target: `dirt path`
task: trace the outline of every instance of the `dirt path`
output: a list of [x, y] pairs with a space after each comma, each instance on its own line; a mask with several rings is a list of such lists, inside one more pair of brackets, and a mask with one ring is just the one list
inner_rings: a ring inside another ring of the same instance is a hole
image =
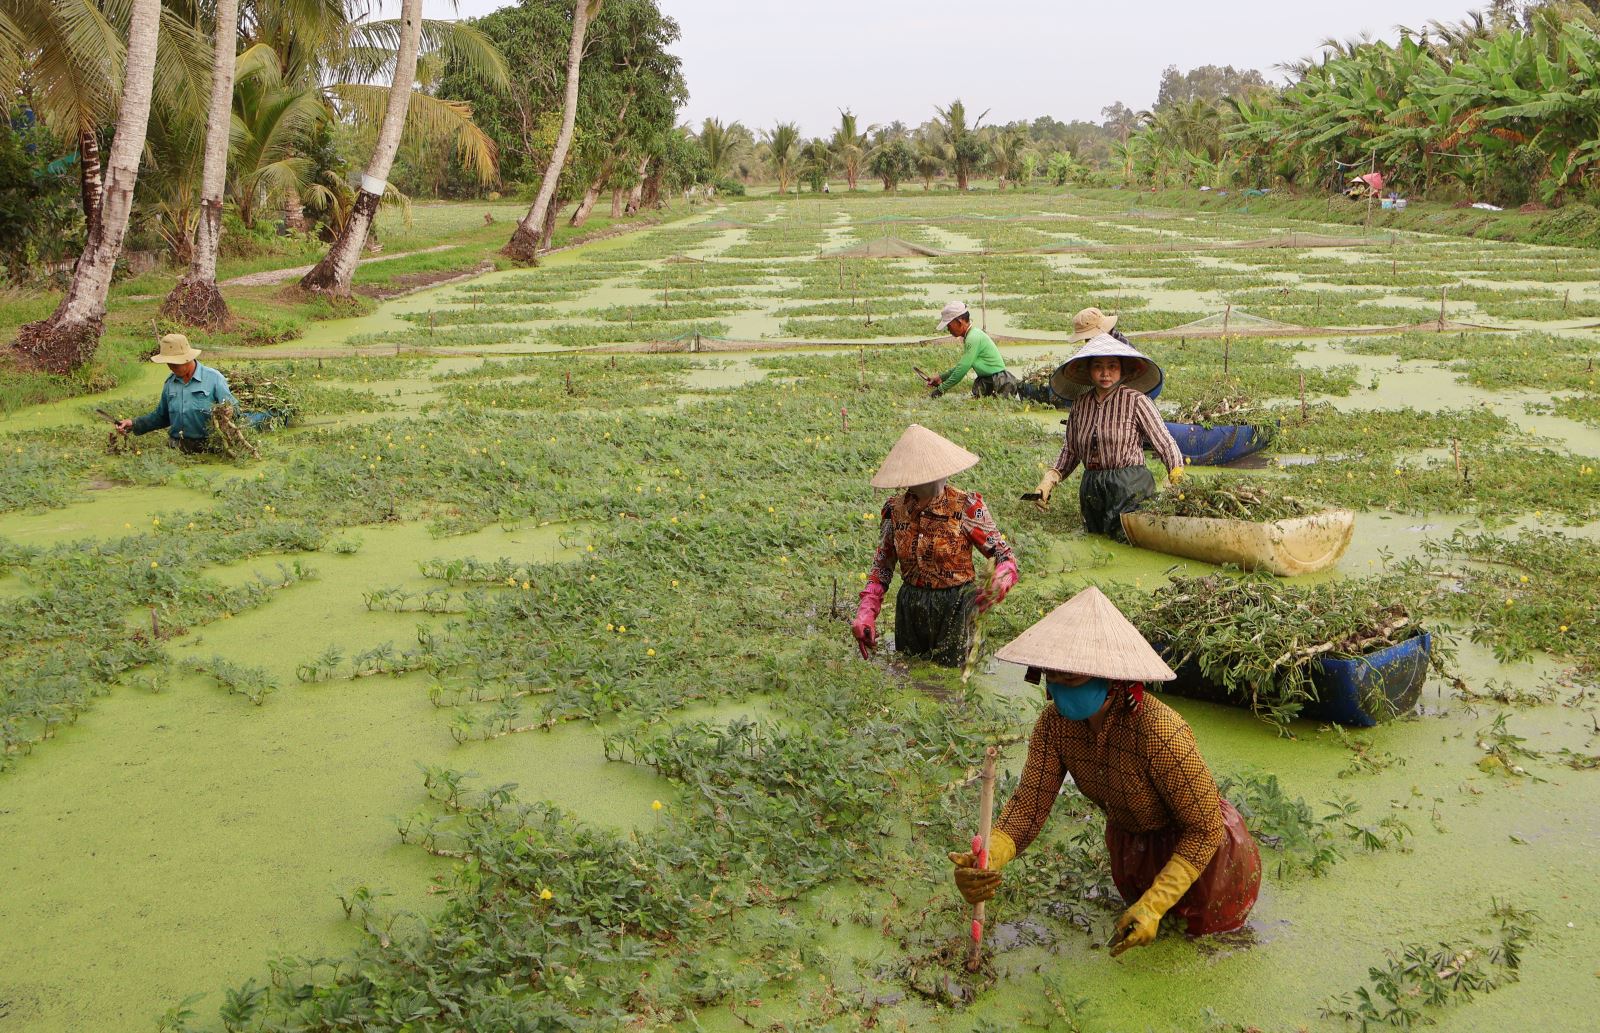
[[[233, 278], [218, 284], [222, 287], [250, 287], [270, 285], [303, 276], [314, 268], [314, 263], [308, 265], [262, 271]], [[441, 244], [428, 248], [414, 251], [375, 256], [361, 259], [358, 264], [362, 265], [400, 259], [418, 255], [438, 252], [461, 246], [457, 244]]]

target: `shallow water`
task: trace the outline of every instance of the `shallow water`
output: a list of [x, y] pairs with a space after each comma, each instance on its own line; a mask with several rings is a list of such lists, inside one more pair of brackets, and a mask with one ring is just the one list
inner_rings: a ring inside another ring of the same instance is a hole
[[[368, 612], [361, 593], [385, 585], [427, 588], [415, 565], [433, 556], [561, 560], [584, 546], [586, 527], [492, 527], [471, 536], [436, 540], [417, 524], [359, 528], [357, 553], [263, 558], [210, 572], [230, 584], [298, 558], [320, 577], [278, 592], [265, 606], [194, 631], [168, 647], [174, 659], [218, 655], [270, 671], [280, 689], [259, 708], [195, 675], [173, 675], [158, 692], [123, 686], [0, 779], [0, 1030], [136, 1029], [193, 990], [212, 990], [200, 1010], [210, 1015], [222, 986], [265, 977], [265, 961], [280, 952], [337, 954], [356, 942], [335, 895], [358, 883], [393, 891], [399, 906], [428, 908], [428, 881], [445, 864], [398, 842], [393, 823], [423, 802], [419, 762], [475, 770], [488, 782], [518, 782], [523, 799], [553, 801], [611, 829], [644, 828], [667, 785], [638, 767], [604, 762], [603, 727], [572, 726], [457, 746], [419, 676], [300, 684], [294, 669], [332, 644], [352, 650], [414, 641], [417, 627], [450, 618]], [[1440, 1030], [1576, 1029], [1600, 1004], [1594, 949], [1600, 935], [1600, 801], [1595, 772], [1572, 771], [1549, 759], [1529, 765], [1543, 781], [1498, 779], [1477, 769], [1476, 735], [1494, 713], [1472, 713], [1436, 681], [1424, 693], [1424, 713], [1360, 735], [1405, 762], [1379, 773], [1339, 777], [1352, 755], [1332, 732], [1301, 721], [1291, 741], [1241, 710], [1169, 697], [1190, 722], [1214, 771], [1269, 771], [1317, 807], [1341, 792], [1359, 801], [1364, 823], [1397, 814], [1413, 828], [1410, 852], [1349, 853], [1321, 879], [1269, 875], [1246, 936], [1196, 944], [1174, 934], [1114, 962], [1080, 933], [1003, 952], [1000, 983], [965, 1012], [936, 1011], [877, 973], [901, 951], [874, 928], [822, 920], [872, 897], [854, 886], [830, 887], [796, 902], [797, 921], [825, 957], [787, 988], [697, 1015], [699, 1028], [731, 1031], [817, 1012], [809, 993], [824, 980], [883, 1001], [880, 1028], [947, 1030], [1013, 1028], [1044, 1011], [1045, 977], [1086, 998], [1085, 1030], [1203, 1030], [1215, 1018], [1275, 1030], [1345, 1028], [1316, 1014], [1329, 995], [1354, 989], [1397, 943], [1488, 938], [1491, 897], [1538, 909], [1541, 918], [1519, 982], [1437, 1014]], [[1334, 405], [1346, 409], [1492, 407], [1526, 432], [1554, 439], [1581, 455], [1600, 455], [1600, 430], [1523, 409], [1534, 396], [1477, 391], [1435, 365], [1351, 354], [1324, 340], [1289, 360], [1307, 366], [1358, 365], [1362, 387]], [[0, 515], [0, 536], [32, 546], [119, 535], [158, 516], [211, 504], [204, 479], [185, 487], [91, 489], [62, 510]], [[1068, 592], [1090, 578], [1144, 586], [1213, 568], [1072, 533], [1047, 517], [1048, 552], [1024, 557], [1024, 575]], [[1353, 543], [1330, 577], [1364, 575], [1472, 522], [1458, 515], [1360, 514]], [[346, 347], [354, 335], [413, 327], [399, 315], [463, 304], [468, 298], [452, 285], [382, 305], [374, 316], [316, 324], [305, 339], [258, 350], [261, 356]], [[1537, 749], [1600, 749], [1591, 709], [1554, 703], [1512, 713], [1510, 725]], [[797, 216], [823, 225], [824, 249], [885, 228], [852, 226], [852, 206], [807, 202], [736, 214], [768, 225]], [[1486, 649], [1462, 642], [1459, 666], [1470, 685], [1503, 678], [1530, 689], [1556, 671], [1548, 659], [1502, 667]], [[689, 392], [737, 390], [769, 376], [753, 356], [720, 356], [697, 363], [686, 379]], [[762, 307], [722, 317], [734, 338], [774, 337], [785, 290], [800, 282], [788, 276], [752, 298]], [[29, 409], [0, 424], [0, 431], [80, 423], [85, 399]], [[369, 385], [411, 414], [439, 396], [427, 374]], [[1128, 278], [1156, 310], [1221, 309], [1215, 292], [1162, 290]], [[977, 679], [987, 690], [1020, 700], [1038, 699], [1016, 669], [991, 661]], [[563, 310], [649, 299], [649, 292], [614, 276]], [[119, 412], [153, 396], [160, 369], [93, 401]], [[753, 231], [733, 228], [683, 252], [709, 258], [753, 240]], [[555, 268], [647, 240], [620, 237], [546, 260]], [[1071, 352], [1067, 344], [1006, 347], [1007, 359], [1026, 365]], [[935, 313], [944, 296], [972, 296], [970, 283], [915, 283]], [[924, 227], [942, 246], [977, 246], [960, 225]], [[1085, 256], [1047, 256], [1052, 267], [1105, 278]], [[1148, 236], [1174, 233], [1110, 211], [1101, 220]], [[997, 304], [989, 309], [990, 332], [1049, 336], [1020, 329]], [[1026, 915], [995, 914], [994, 922], [1033, 926], [1051, 902], [1039, 900]], [[1062, 412], [1037, 411], [1019, 416], [1058, 434]], [[17, 575], [0, 579], [0, 598], [35, 588]], [[724, 717], [761, 710], [750, 706], [676, 715]], [[759, 261], [800, 274], [802, 259]], [[923, 275], [933, 264], [917, 258], [896, 265]], [[1270, 272], [1262, 282], [1300, 282], [1301, 274]], [[1328, 249], [1315, 255], [1358, 261], [1362, 253]], [[337, 418], [328, 425], [388, 419], [379, 414]], [[486, 275], [479, 284], [530, 275], [521, 271]], [[1220, 270], [1243, 264], [1196, 255]], [[1011, 748], [1005, 763], [1015, 772], [1023, 751]], [[1175, 219], [1200, 234], [1207, 222]], [[513, 343], [481, 351], [530, 351]]]

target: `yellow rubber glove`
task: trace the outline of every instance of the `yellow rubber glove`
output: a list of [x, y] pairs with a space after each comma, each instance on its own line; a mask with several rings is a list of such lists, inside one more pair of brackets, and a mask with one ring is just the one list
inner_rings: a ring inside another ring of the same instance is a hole
[[1045, 472], [1036, 489], [1040, 498], [1034, 501], [1034, 506], [1042, 512], [1047, 510], [1049, 502], [1055, 488], [1062, 480], [1061, 474], [1055, 469], [1051, 468]]
[[988, 900], [993, 897], [1000, 883], [1000, 871], [1017, 855], [1014, 841], [1004, 832], [997, 829], [990, 832], [988, 868], [977, 868], [977, 860], [971, 852], [948, 852], [948, 858], [955, 866], [955, 881], [959, 892], [968, 903], [974, 905]]
[[1182, 465], [1170, 469], [1169, 474], [1169, 484], [1177, 484], [1186, 476], [1186, 467]]
[[1147, 945], [1155, 940], [1161, 919], [1178, 901], [1199, 877], [1200, 872], [1183, 857], [1174, 854], [1158, 874], [1151, 886], [1117, 921], [1116, 932], [1124, 937], [1110, 951], [1114, 958], [1132, 947]]

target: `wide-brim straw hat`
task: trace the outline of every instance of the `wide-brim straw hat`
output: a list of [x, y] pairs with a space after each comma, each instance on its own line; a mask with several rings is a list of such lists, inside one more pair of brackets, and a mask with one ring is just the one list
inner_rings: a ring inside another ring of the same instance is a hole
[[870, 482], [874, 488], [895, 489], [922, 485], [953, 476], [977, 464], [979, 457], [919, 424], [912, 424], [900, 437]]
[[1164, 384], [1164, 373], [1155, 362], [1129, 345], [1108, 334], [1099, 334], [1088, 341], [1051, 375], [1050, 387], [1060, 396], [1074, 400], [1084, 394], [1093, 386], [1089, 371], [1090, 362], [1093, 358], [1107, 356], [1136, 361], [1140, 367], [1131, 374], [1125, 373], [1121, 383], [1153, 398], [1158, 397]]
[[185, 335], [178, 333], [164, 335], [160, 340], [160, 351], [150, 358], [150, 362], [174, 365], [180, 365], [196, 359], [201, 353], [198, 349], [193, 348]]
[[1088, 307], [1075, 314], [1073, 322], [1073, 334], [1068, 340], [1075, 342], [1083, 342], [1101, 334], [1108, 334], [1117, 324], [1119, 317], [1115, 314], [1108, 314], [1096, 307]]
[[996, 653], [999, 660], [1036, 669], [1130, 682], [1163, 682], [1175, 679], [1176, 675], [1136, 628], [1098, 588], [1091, 586], [1073, 596]]

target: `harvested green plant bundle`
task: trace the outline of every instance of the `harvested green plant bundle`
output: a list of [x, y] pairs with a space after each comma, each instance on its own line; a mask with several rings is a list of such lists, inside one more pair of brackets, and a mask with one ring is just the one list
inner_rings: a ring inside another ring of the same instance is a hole
[[1184, 483], [1182, 490], [1161, 492], [1141, 505], [1140, 512], [1154, 515], [1232, 519], [1256, 522], [1267, 522], [1311, 515], [1331, 508], [1316, 500], [1282, 494], [1272, 483], [1220, 477], [1196, 478]]
[[1223, 393], [1204, 396], [1180, 407], [1169, 417], [1172, 422], [1210, 426], [1214, 424], [1257, 424], [1270, 426], [1275, 423], [1271, 416], [1258, 408], [1252, 398], [1244, 395]]
[[[1313, 662], [1322, 659], [1353, 659], [1406, 641], [1423, 632], [1414, 616], [1434, 588], [1426, 577], [1386, 575], [1299, 586], [1261, 575], [1232, 576], [1217, 574], [1179, 579], [1146, 597], [1123, 586], [1112, 596], [1149, 641], [1163, 645], [1169, 664], [1183, 676], [1183, 667], [1193, 664], [1202, 677], [1279, 726], [1295, 718], [1304, 703], [1318, 699], [1311, 678]], [[1430, 656], [1435, 669], [1443, 670], [1449, 652], [1436, 645]]]
[[238, 401], [238, 412], [267, 414], [269, 426], [280, 427], [295, 422], [302, 414], [304, 408], [300, 389], [293, 385], [288, 377], [274, 375], [247, 365], [233, 367], [226, 373], [229, 387]]

